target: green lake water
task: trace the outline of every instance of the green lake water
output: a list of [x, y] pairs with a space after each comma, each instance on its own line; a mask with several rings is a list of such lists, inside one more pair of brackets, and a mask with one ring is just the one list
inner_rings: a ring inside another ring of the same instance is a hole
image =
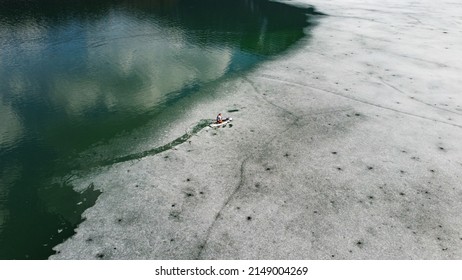
[[[201, 98], [218, 98], [212, 93], [206, 93], [204, 89], [234, 75], [240, 75], [266, 60], [285, 53], [299, 41], [308, 37], [310, 26], [314, 25], [312, 15], [319, 15], [313, 8], [300, 8], [264, 0], [102, 0], [98, 1], [72, 0], [67, 1], [49, 0], [0, 0], [0, 259], [45, 259], [53, 253], [52, 247], [70, 237], [80, 222], [82, 212], [95, 203], [99, 193], [91, 188], [82, 193], [74, 192], [70, 183], [74, 171], [89, 166], [93, 167], [100, 163], [117, 162], [117, 158], [135, 144], [139, 145], [161, 135], [163, 126], [174, 125], [175, 117], [182, 110], [176, 105], [182, 102], [200, 102]], [[92, 152], [97, 150], [101, 154], [92, 156]]]

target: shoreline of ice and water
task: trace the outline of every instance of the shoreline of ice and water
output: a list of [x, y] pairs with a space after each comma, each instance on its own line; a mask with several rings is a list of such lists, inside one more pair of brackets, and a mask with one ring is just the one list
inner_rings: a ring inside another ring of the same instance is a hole
[[50, 259], [460, 259], [462, 255], [461, 188], [462, 150], [459, 144], [462, 134], [462, 100], [458, 78], [462, 65], [458, 47], [462, 42], [460, 13], [462, 5], [446, 1], [442, 3], [426, 0], [418, 3], [407, 1], [283, 1], [291, 4], [310, 5], [327, 14], [313, 30], [310, 39], [283, 57], [264, 63], [252, 72], [225, 81], [216, 87], [221, 98], [193, 105], [187, 119], [170, 129], [170, 139], [175, 139], [196, 121], [212, 116], [220, 111], [234, 118], [233, 128], [204, 129], [173, 149], [137, 160], [119, 163], [75, 180], [76, 189], [80, 190], [91, 184], [103, 192], [94, 206], [84, 211], [85, 220], [70, 239], [55, 247], [56, 253]]

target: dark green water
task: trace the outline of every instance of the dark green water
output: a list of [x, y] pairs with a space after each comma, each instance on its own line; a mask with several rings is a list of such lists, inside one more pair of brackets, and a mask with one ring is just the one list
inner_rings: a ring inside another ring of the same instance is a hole
[[[119, 138], [128, 143], [118, 146], [130, 148], [130, 133], [150, 127], [149, 137], [136, 138], [139, 143], [161, 134], [162, 126], [174, 122], [175, 104], [182, 102], [198, 102], [207, 94], [202, 90], [212, 84], [249, 70], [257, 64], [287, 51], [298, 41], [306, 37], [312, 23], [311, 16], [317, 14], [313, 9], [299, 8], [263, 0], [157, 0], [96, 1], [72, 0], [66, 1], [0, 0], [0, 259], [44, 259], [53, 253], [52, 247], [71, 236], [75, 227], [80, 223], [82, 211], [94, 204], [99, 194], [90, 187], [82, 194], [72, 190], [71, 182], [73, 171], [82, 167], [98, 165], [98, 161], [85, 152], [100, 146], [111, 145], [112, 141]], [[117, 162], [117, 156], [110, 152], [104, 155], [105, 162]], [[143, 153], [153, 153], [158, 150], [153, 149]]]

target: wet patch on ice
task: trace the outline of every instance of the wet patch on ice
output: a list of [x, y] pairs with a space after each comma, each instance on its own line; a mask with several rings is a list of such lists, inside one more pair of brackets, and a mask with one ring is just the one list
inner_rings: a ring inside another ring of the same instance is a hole
[[[206, 127], [210, 124], [211, 120], [206, 119], [202, 119], [193, 127], [188, 131], [186, 133], [165, 145], [141, 152], [103, 161], [96, 165], [101, 166], [106, 166], [124, 162], [134, 160], [138, 160], [148, 156], [152, 156], [163, 152], [171, 149], [189, 140], [192, 136], [196, 134], [201, 130]], [[164, 157], [168, 159], [168, 155]]]

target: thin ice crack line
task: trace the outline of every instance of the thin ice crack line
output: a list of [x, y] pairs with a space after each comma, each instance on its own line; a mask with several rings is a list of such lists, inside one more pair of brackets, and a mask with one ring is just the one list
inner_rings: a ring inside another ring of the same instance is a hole
[[150, 249], [154, 248], [151, 242], [151, 239], [147, 236], [151, 236], [147, 234], [146, 228], [142, 226], [141, 228], [144, 234], [143, 235], [147, 242], [148, 247], [149, 245], [149, 249]]
[[336, 113], [352, 111], [354, 110], [352, 108], [348, 106], [349, 107], [339, 108], [341, 109], [327, 110], [319, 111], [315, 112], [311, 112], [300, 116], [300, 118], [312, 116], [316, 116], [332, 114]]
[[383, 21], [375, 19], [371, 19], [357, 16], [339, 15], [330, 15], [330, 17], [337, 18], [355, 19], [356, 20], [370, 21], [371, 22], [378, 23], [386, 25], [387, 23]]
[[256, 97], [259, 97], [269, 104], [281, 110], [290, 115], [296, 119], [298, 119], [300, 116], [290, 111], [289, 110], [278, 105], [273, 102], [270, 101], [266, 98], [265, 97], [250, 79], [246, 77], [244, 77], [243, 80], [247, 82], [253, 89], [259, 95]]
[[[215, 216], [213, 221], [207, 230], [206, 235], [198, 253], [196, 259], [201, 259], [203, 253], [205, 249], [213, 229], [219, 218], [221, 217], [222, 213], [227, 207], [245, 183], [245, 166], [247, 162], [254, 154], [249, 154], [242, 162], [240, 168], [240, 178], [239, 182], [237, 186], [229, 196]], [[262, 149], [270, 144], [281, 135], [286, 133], [288, 131], [299, 122], [296, 119], [289, 127], [284, 130], [280, 133], [275, 134], [271, 139], [264, 143], [261, 147]]]
[[207, 232], [203, 243], [200, 248], [200, 250], [196, 259], [201, 259], [203, 251], [205, 249], [209, 239], [211, 232], [221, 215], [221, 214], [228, 205], [234, 196], [240, 189], [244, 184], [245, 179], [245, 175], [244, 173], [245, 169], [245, 165], [247, 161], [251, 156], [252, 155], [248, 155], [242, 162], [240, 168], [240, 178], [239, 182], [237, 186], [229, 196], [215, 216], [215, 217], [212, 223], [207, 230]]
[[342, 94], [337, 92], [331, 91], [313, 86], [301, 83], [294, 82], [282, 80], [278, 78], [259, 76], [263, 79], [266, 79], [294, 85], [298, 86], [305, 87], [324, 92], [328, 93], [348, 99], [354, 101], [364, 104], [387, 110], [393, 111], [399, 113], [410, 116], [423, 119], [440, 123], [460, 128], [462, 128], [462, 125], [455, 124], [435, 119], [430, 118], [423, 116], [406, 112], [391, 108], [376, 104], [363, 100]]
[[[462, 115], [462, 114], [458, 113], [448, 109], [442, 108], [432, 104], [424, 102], [424, 101], [414, 98], [410, 98], [415, 101], [431, 107], [435, 109], [442, 110], [451, 113], [459, 115]], [[410, 95], [409, 94], [392, 85], [380, 78], [378, 79], [382, 82], [381, 83], [395, 90], [396, 91], [406, 95]]]
[[[443, 68], [448, 68], [457, 70], [461, 70], [462, 68], [455, 66], [449, 65], [439, 62], [411, 56], [394, 52], [387, 50], [386, 54], [415, 61], [426, 64]], [[392, 43], [392, 41], [385, 39], [381, 38], [377, 38], [359, 33], [352, 31], [347, 31], [354, 35], [363, 39], [367, 39], [374, 40], [387, 43]], [[324, 28], [344, 33], [346, 31], [345, 30], [337, 28], [331, 27], [324, 27]], [[372, 51], [378, 51], [383, 52], [383, 49], [382, 49], [375, 47], [368, 48]]]

